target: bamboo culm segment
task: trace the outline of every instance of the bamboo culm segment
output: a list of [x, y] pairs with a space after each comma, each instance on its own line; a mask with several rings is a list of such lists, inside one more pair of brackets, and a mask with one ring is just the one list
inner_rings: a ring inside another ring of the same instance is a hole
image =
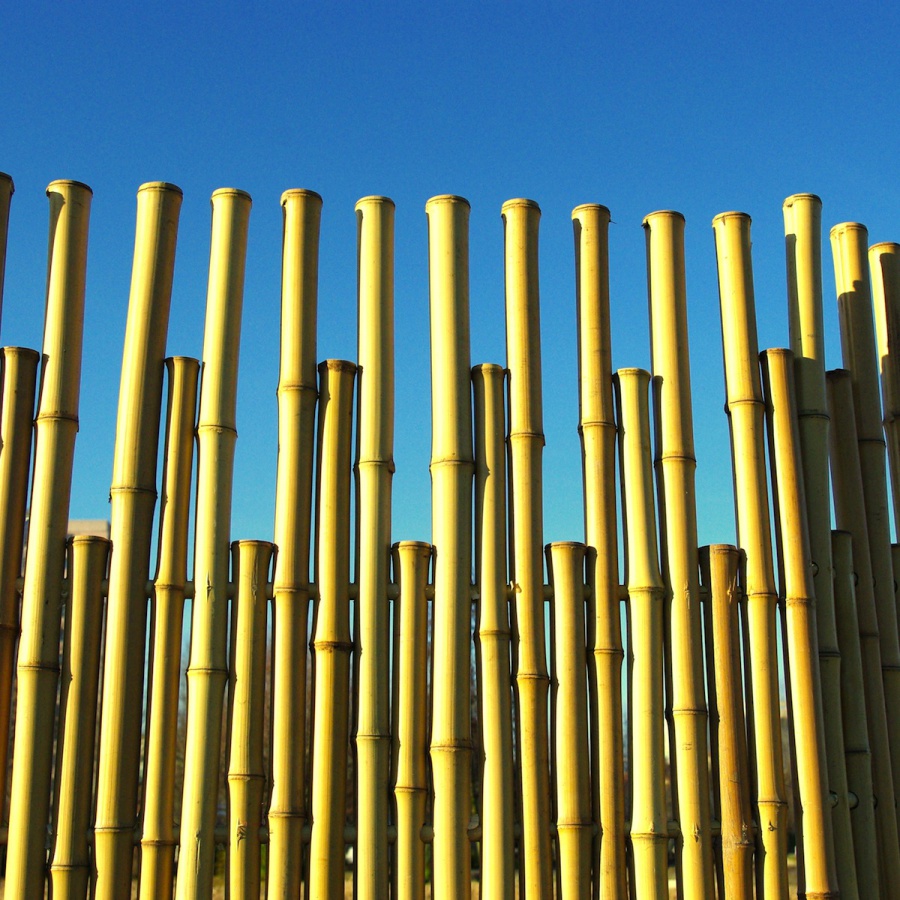
[[30, 900], [44, 896], [45, 841], [50, 802], [54, 719], [59, 671], [60, 607], [75, 438], [78, 424], [88, 226], [91, 200], [90, 188], [77, 182], [56, 180], [46, 188], [50, 203], [50, 235], [40, 398], [35, 427], [35, 453], [30, 511], [29, 543], [22, 600], [22, 626], [17, 665], [18, 694], [14, 746], [15, 765], [11, 791], [6, 886], [8, 895]]

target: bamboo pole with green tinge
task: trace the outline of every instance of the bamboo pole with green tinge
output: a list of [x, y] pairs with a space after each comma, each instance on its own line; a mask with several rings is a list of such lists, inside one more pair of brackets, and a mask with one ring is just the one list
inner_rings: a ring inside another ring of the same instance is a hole
[[186, 900], [211, 895], [215, 854], [214, 834], [220, 777], [223, 701], [228, 672], [227, 644], [229, 577], [229, 546], [234, 450], [236, 439], [236, 394], [247, 233], [251, 199], [244, 191], [223, 188], [212, 195], [212, 227], [209, 277], [198, 424], [197, 489], [190, 661], [187, 669], [188, 699], [185, 764], [176, 898]]
[[12, 177], [0, 171], [0, 313], [2, 313], [2, 303], [3, 299], [8, 235], [8, 229], [11, 198], [15, 189]]
[[35, 453], [30, 510], [29, 540], [21, 609], [22, 632], [19, 644], [17, 670], [18, 687], [6, 881], [6, 894], [28, 900], [44, 897], [46, 832], [50, 803], [54, 721], [59, 670], [60, 613], [74, 446], [78, 424], [87, 244], [91, 189], [75, 181], [54, 181], [46, 188], [50, 203], [50, 229], [42, 369], [35, 432]]
[[310, 545], [316, 402], [318, 398], [316, 340], [319, 234], [322, 200], [316, 192], [294, 188], [281, 194], [283, 224], [280, 359], [278, 390], [278, 450], [276, 480], [274, 542], [278, 548], [274, 571], [272, 611], [272, 644], [271, 797], [268, 812], [269, 843], [267, 867], [267, 900], [292, 900], [300, 894], [302, 879], [303, 828], [306, 822], [305, 772]]

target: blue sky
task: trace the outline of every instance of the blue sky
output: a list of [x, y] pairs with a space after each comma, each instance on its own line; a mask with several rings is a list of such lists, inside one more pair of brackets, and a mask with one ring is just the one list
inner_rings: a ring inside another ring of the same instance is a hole
[[15, 178], [1, 339], [6, 344], [40, 346], [46, 262], [47, 183], [56, 178], [77, 178], [94, 188], [88, 269], [81, 420], [71, 509], [73, 517], [107, 517], [119, 373], [133, 246], [135, 193], [142, 181], [168, 180], [184, 188], [168, 353], [201, 356], [209, 240], [209, 195], [220, 186], [241, 187], [253, 195], [241, 349], [233, 536], [270, 538], [273, 515], [282, 190], [309, 187], [323, 195], [319, 323], [319, 357], [355, 358], [356, 199], [382, 193], [396, 200], [397, 414], [394, 537], [426, 539], [430, 536], [430, 413], [425, 201], [434, 194], [457, 193], [470, 199], [472, 362], [505, 362], [501, 203], [511, 197], [527, 196], [541, 203], [541, 273], [545, 414], [545, 539], [582, 537], [575, 355], [574, 269], [571, 208], [595, 201], [609, 206], [614, 366], [649, 366], [643, 215], [667, 207], [684, 212], [701, 543], [734, 541], [712, 217], [735, 208], [752, 214], [760, 346], [787, 344], [782, 199], [809, 190], [822, 196], [829, 368], [841, 365], [827, 228], [850, 219], [868, 224], [871, 242], [900, 239], [896, 96], [900, 11], [888, 5], [862, 13], [843, 3], [537, 5], [533, 4], [257, 4], [14, 4], [4, 11], [0, 167]]

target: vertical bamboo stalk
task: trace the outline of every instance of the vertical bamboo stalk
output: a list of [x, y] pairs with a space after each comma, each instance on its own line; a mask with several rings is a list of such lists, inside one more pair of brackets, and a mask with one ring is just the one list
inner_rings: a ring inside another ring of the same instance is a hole
[[431, 752], [434, 792], [434, 897], [462, 899], [470, 895], [470, 847], [467, 833], [471, 806], [470, 644], [473, 444], [469, 349], [468, 202], [456, 196], [437, 196], [428, 201], [432, 374], [432, 452], [431, 465], [434, 550], [433, 701]]
[[747, 622], [749, 635], [749, 678], [752, 707], [757, 816], [757, 892], [768, 898], [787, 895], [787, 808], [783, 767], [776, 634], [777, 597], [774, 577], [763, 428], [764, 406], [758, 364], [758, 347], [750, 252], [750, 218], [743, 213], [725, 213], [712, 220], [717, 251], [727, 402], [732, 449], [738, 543], [746, 553]]
[[37, 366], [40, 356], [36, 351], [23, 348], [7, 347], [2, 349], [2, 405], [0, 409], [0, 540], [0, 822], [5, 821], [4, 810], [7, 783], [10, 716], [13, 678], [20, 625], [18, 579], [22, 569], [24, 531], [27, 497], [27, 483], [31, 452]]
[[2, 300], [3, 300], [9, 219], [11, 198], [15, 190], [12, 177], [6, 173], [0, 172], [0, 313], [2, 313]]
[[174, 886], [175, 832], [174, 828], [175, 772], [180, 674], [193, 446], [199, 360], [185, 357], [167, 359], [168, 383], [165, 447], [160, 511], [158, 564], [154, 587], [151, 633], [151, 662], [144, 772], [143, 827], [141, 843], [140, 900], [169, 900]]
[[518, 660], [516, 679], [519, 701], [519, 742], [521, 765], [523, 816], [522, 823], [525, 893], [550, 897], [551, 886], [549, 748], [547, 704], [549, 683], [545, 645], [542, 543], [542, 452], [543, 444], [538, 257], [538, 230], [540, 210], [534, 200], [508, 200], [501, 209], [505, 227], [506, 326], [509, 379], [509, 439], [513, 521], [512, 546], [514, 599], [518, 626]]
[[393, 876], [393, 897], [397, 900], [425, 900], [425, 849], [421, 833], [425, 818], [428, 785], [427, 774], [427, 601], [425, 592], [432, 549], [429, 544], [406, 540], [393, 545], [393, 563], [399, 594], [395, 603], [394, 632], [395, 673], [394, 678], [393, 729], [395, 744], [392, 779], [396, 806], [395, 866]]
[[263, 744], [266, 655], [267, 583], [274, 545], [263, 541], [244, 540], [232, 543], [235, 595], [232, 603], [229, 700], [230, 726], [228, 779], [229, 817], [228, 873], [229, 895], [244, 900], [258, 900], [260, 893], [260, 832], [265, 774]]
[[804, 880], [807, 898], [839, 897], [837, 883], [820, 680], [815, 600], [806, 516], [806, 504], [793, 377], [794, 358], [790, 350], [769, 350], [763, 354], [768, 423], [772, 448], [773, 493], [778, 497], [778, 513], [783, 569], [794, 732], [796, 737], [797, 765], [795, 776], [799, 789], [802, 818]]
[[893, 795], [892, 761], [886, 699], [886, 683], [883, 677], [883, 663], [865, 507], [851, 378], [846, 369], [827, 373], [828, 404], [832, 427], [830, 433], [831, 471], [834, 488], [835, 519], [838, 528], [851, 533], [853, 545], [853, 569], [857, 577], [856, 600], [865, 692], [865, 703], [872, 763], [872, 778], [875, 791], [875, 814], [878, 839], [879, 880], [883, 886], [900, 884], [900, 849], [895, 805], [889, 800]]
[[637, 897], [663, 897], [668, 895], [668, 835], [664, 775], [663, 622], [665, 589], [659, 567], [655, 536], [656, 522], [651, 465], [648, 393], [650, 374], [641, 369], [619, 369], [617, 379], [620, 434], [620, 466], [622, 481], [624, 530], [626, 546], [626, 577], [631, 618], [631, 647], [633, 655], [633, 676], [631, 686], [633, 717], [629, 719], [633, 739], [630, 772], [632, 795], [631, 835], [635, 870], [635, 891]]
[[51, 896], [59, 900], [85, 900], [92, 867], [88, 839], [93, 797], [94, 749], [97, 712], [103, 614], [102, 581], [105, 577], [110, 545], [109, 539], [81, 534], [69, 540], [68, 580], [59, 716], [59, 730], [56, 759], [54, 831], [50, 870], [51, 878]]
[[393, 470], [394, 379], [393, 312], [393, 247], [394, 203], [386, 197], [365, 197], [356, 204], [358, 231], [358, 360], [359, 366], [357, 438], [357, 594], [358, 676], [359, 687], [356, 739], [357, 804], [356, 889], [359, 900], [378, 900], [387, 896], [389, 883], [387, 828], [391, 762], [390, 713], [390, 604], [387, 596], [391, 541], [391, 481]]
[[314, 727], [312, 741], [310, 872], [308, 894], [309, 900], [329, 900], [343, 895], [344, 869], [344, 836], [349, 717], [351, 642], [349, 600], [350, 504], [350, 471], [353, 383], [357, 366], [347, 361], [329, 360], [320, 365], [320, 403], [317, 460], [316, 582], [318, 594], [315, 610], [313, 647], [315, 668]]
[[486, 897], [512, 900], [514, 888], [514, 794], [510, 654], [511, 632], [506, 584], [506, 465], [504, 439], [503, 369], [499, 365], [483, 364], [472, 369], [475, 417], [475, 567], [480, 599], [478, 629], [481, 670], [480, 714], [483, 732], [484, 754], [482, 809], [482, 848], [481, 889]]
[[319, 232], [322, 198], [313, 191], [298, 189], [282, 193], [283, 239], [280, 366], [278, 390], [278, 454], [276, 482], [274, 540], [278, 548], [273, 583], [271, 799], [268, 814], [269, 838], [267, 892], [269, 900], [294, 900], [300, 893], [302, 878], [302, 834], [306, 818], [305, 795], [305, 764], [311, 501], [317, 391], [316, 329]]
[[866, 696], [866, 691], [855, 590], [852, 538], [849, 532], [835, 530], [832, 534], [832, 555], [834, 571], [834, 591], [835, 611], [842, 661], [841, 673], [842, 717], [847, 777], [851, 800], [851, 821], [854, 837], [853, 844], [859, 893], [861, 897], [878, 899], [879, 895], [879, 864], [871, 754], [866, 710], [867, 704], [858, 698]]
[[580, 417], [585, 510], [585, 541], [595, 551], [594, 591], [589, 601], [587, 626], [590, 657], [588, 669], [591, 715], [592, 791], [593, 817], [598, 826], [594, 855], [594, 897], [606, 900], [622, 900], [626, 897], [624, 751], [622, 712], [622, 668], [623, 656], [619, 586], [615, 482], [615, 424], [613, 407], [609, 311], [608, 208], [595, 204], [577, 206], [572, 214], [575, 238]]
[[694, 485], [695, 469], [687, 331], [683, 241], [684, 219], [680, 214], [666, 211], [649, 214], [643, 221], [646, 232], [653, 368], [658, 428], [656, 446], [657, 481], [660, 500], [661, 537], [664, 582], [671, 601], [672, 704], [675, 730], [675, 746], [671, 748], [677, 773], [677, 807], [681, 830], [681, 860], [686, 898], [711, 896], [713, 884], [707, 749], [707, 709], [704, 695], [698, 573], [696, 511]]
[[123, 356], [110, 501], [110, 538], [115, 550], [110, 562], [104, 669], [118, 676], [104, 679], [99, 748], [100, 760], [95, 834], [97, 878], [96, 896], [110, 900], [125, 896], [130, 889], [138, 788], [147, 614], [146, 584], [148, 580], [154, 509], [157, 495], [157, 456], [165, 351], [174, 267], [175, 249], [182, 191], [172, 184], [153, 182], [142, 185], [138, 191], [134, 260]]
[[40, 398], [35, 426], [36, 449], [30, 510], [29, 542], [22, 602], [22, 627], [17, 666], [18, 687], [10, 825], [6, 877], [7, 894], [26, 899], [43, 897], [46, 829], [49, 810], [55, 709], [59, 669], [60, 608], [73, 457], [78, 422], [88, 225], [91, 197], [90, 187], [73, 181], [54, 181], [47, 188], [51, 208], [47, 291]]
[[228, 671], [227, 647], [228, 607], [228, 559], [234, 449], [236, 438], [236, 393], [246, 245], [251, 198], [244, 191], [223, 188], [212, 195], [213, 210], [209, 277], [198, 427], [198, 453], [191, 647], [187, 676], [188, 700], [185, 764], [176, 898], [186, 900], [211, 894], [215, 853], [214, 834], [219, 787], [223, 700]]

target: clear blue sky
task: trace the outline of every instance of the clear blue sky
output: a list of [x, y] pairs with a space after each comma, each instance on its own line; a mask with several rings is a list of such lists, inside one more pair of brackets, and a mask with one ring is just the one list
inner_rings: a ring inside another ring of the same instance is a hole
[[[470, 199], [472, 362], [505, 362], [501, 204], [511, 197], [527, 196], [541, 203], [541, 274], [545, 409], [546, 539], [578, 539], [582, 534], [575, 355], [572, 207], [597, 201], [610, 207], [614, 366], [649, 366], [643, 215], [672, 207], [687, 217], [687, 271], [702, 543], [735, 540], [711, 217], [735, 208], [752, 214], [760, 346], [784, 346], [787, 338], [781, 201], [789, 194], [809, 190], [824, 198], [823, 231], [846, 219], [867, 223], [872, 241], [900, 240], [897, 95], [900, 11], [888, 3], [862, 12], [845, 3], [671, 4], [538, 5], [534, 4], [117, 4], [9, 4], [4, 11], [0, 168], [15, 177], [1, 342], [40, 347], [46, 262], [47, 183], [56, 178], [77, 178], [93, 187], [80, 433], [76, 448], [72, 517], [105, 517], [132, 252], [136, 189], [145, 180], [170, 180], [184, 189], [168, 354], [201, 355], [209, 233], [209, 195], [220, 186], [242, 187], [253, 195], [241, 351], [233, 535], [270, 538], [274, 500], [281, 213], [278, 198], [287, 187], [313, 188], [324, 197], [320, 274], [319, 357], [355, 358], [355, 201], [366, 194], [386, 194], [396, 201], [397, 416], [394, 537], [427, 539], [430, 534], [430, 413], [425, 201], [435, 193], [458, 193]], [[832, 272], [826, 248], [824, 280], [831, 368], [840, 365]]]

